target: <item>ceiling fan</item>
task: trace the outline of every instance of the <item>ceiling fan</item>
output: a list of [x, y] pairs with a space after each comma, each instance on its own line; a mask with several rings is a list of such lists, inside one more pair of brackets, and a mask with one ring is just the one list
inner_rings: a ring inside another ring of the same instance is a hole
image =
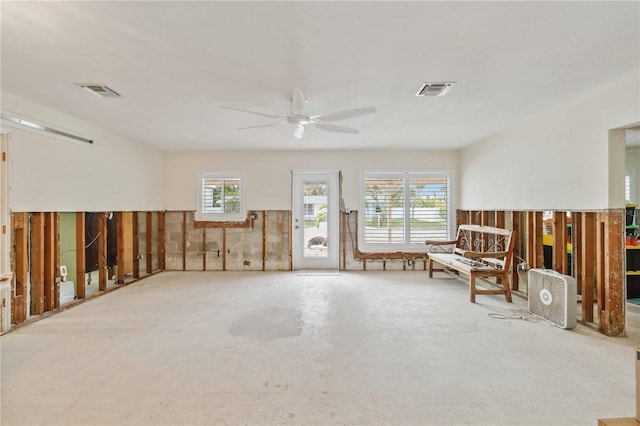
[[239, 128], [236, 130], [241, 130], [255, 128], [276, 126], [286, 122], [295, 126], [293, 133], [294, 138], [299, 139], [303, 137], [305, 126], [312, 124], [324, 131], [354, 134], [358, 134], [360, 130], [332, 123], [334, 121], [339, 121], [376, 112], [376, 107], [368, 107], [345, 110], [327, 114], [313, 115], [308, 114], [306, 106], [307, 101], [301, 89], [294, 89], [292, 98], [291, 115], [286, 116], [266, 114], [234, 107], [226, 106], [221, 106], [221, 108], [249, 113], [266, 117], [281, 119], [277, 122], [263, 125], [258, 125]]

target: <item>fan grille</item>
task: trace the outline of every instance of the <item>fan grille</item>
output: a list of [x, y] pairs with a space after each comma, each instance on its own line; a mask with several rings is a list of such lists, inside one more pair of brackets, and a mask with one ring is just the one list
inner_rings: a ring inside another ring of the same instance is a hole
[[570, 321], [567, 310], [570, 302], [568, 296], [570, 291], [575, 291], [575, 289], [571, 290], [568, 285], [568, 280], [573, 280], [573, 278], [554, 273], [553, 271], [541, 271], [532, 269], [529, 274], [529, 310], [535, 315], [562, 328], [569, 328], [567, 322]]

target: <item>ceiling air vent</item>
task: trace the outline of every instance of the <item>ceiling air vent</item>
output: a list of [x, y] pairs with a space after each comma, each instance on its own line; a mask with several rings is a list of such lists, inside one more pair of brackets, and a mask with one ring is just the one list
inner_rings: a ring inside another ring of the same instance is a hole
[[110, 88], [105, 85], [95, 84], [86, 84], [78, 83], [77, 85], [94, 94], [99, 97], [103, 98], [108, 97], [114, 98], [122, 96], [114, 90]]
[[426, 83], [422, 84], [420, 88], [414, 96], [444, 96], [450, 89], [453, 86], [454, 82], [445, 82], [441, 83]]

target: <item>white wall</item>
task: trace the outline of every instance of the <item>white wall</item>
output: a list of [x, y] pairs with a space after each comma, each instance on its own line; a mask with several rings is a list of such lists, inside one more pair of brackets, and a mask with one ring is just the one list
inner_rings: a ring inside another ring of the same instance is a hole
[[89, 211], [162, 210], [164, 198], [162, 183], [164, 178], [164, 161], [162, 152], [145, 144], [129, 139], [99, 127], [8, 93], [2, 93], [2, 111], [37, 121], [68, 132], [93, 139], [92, 145], [64, 141], [58, 138], [46, 136], [23, 130], [6, 127], [2, 131], [9, 131], [9, 158], [11, 191], [9, 204], [12, 211]]
[[170, 152], [165, 153], [165, 206], [167, 210], [196, 210], [197, 172], [202, 171], [244, 171], [246, 182], [245, 202], [247, 210], [287, 210], [291, 208], [291, 170], [312, 169], [324, 169], [341, 170], [343, 175], [342, 189], [345, 206], [354, 210], [358, 210], [360, 190], [359, 186], [360, 172], [364, 170], [449, 170], [456, 171], [458, 167], [458, 152], [453, 150], [443, 151], [352, 151], [264, 151]]
[[636, 71], [608, 85], [572, 101], [548, 110], [491, 138], [471, 145], [461, 150], [460, 163], [461, 182], [460, 205], [461, 209], [478, 210], [487, 209], [524, 210], [529, 209], [586, 210], [624, 207], [624, 199], [615, 185], [621, 185], [617, 171], [609, 167], [624, 168], [624, 146], [609, 146], [609, 130], [640, 121], [640, 74]]

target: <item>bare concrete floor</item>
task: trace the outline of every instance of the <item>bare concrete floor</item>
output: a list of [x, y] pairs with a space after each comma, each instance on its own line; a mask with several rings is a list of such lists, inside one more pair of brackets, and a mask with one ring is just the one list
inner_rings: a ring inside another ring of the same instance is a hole
[[510, 305], [500, 296], [478, 296], [478, 304], [469, 304], [467, 286], [451, 278], [428, 279], [425, 272], [350, 272], [329, 276], [299, 276], [295, 273], [217, 273], [179, 272], [163, 273], [1, 336], [1, 424], [14, 425], [317, 424], [369, 424], [594, 425], [597, 418], [635, 416], [634, 342], [627, 338], [607, 338], [580, 325], [573, 331], [561, 330], [541, 321], [493, 318], [489, 313], [512, 314], [527, 311], [523, 300]]

